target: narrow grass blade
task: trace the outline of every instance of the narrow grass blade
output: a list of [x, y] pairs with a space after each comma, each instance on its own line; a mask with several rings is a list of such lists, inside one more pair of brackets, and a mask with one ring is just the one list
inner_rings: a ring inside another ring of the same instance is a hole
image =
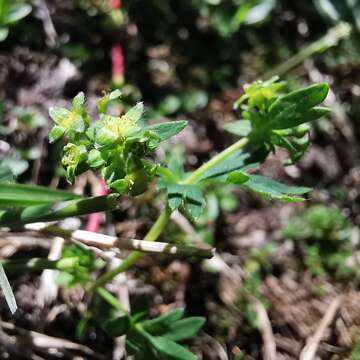
[[17, 307], [16, 300], [15, 298], [9, 282], [3, 267], [1, 263], [0, 264], [0, 286], [5, 297], [5, 299], [7, 303], [12, 314], [16, 313]]

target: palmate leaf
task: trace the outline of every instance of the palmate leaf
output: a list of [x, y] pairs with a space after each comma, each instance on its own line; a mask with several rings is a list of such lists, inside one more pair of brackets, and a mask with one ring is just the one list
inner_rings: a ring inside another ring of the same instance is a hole
[[228, 174], [236, 170], [240, 170], [244, 171], [250, 168], [252, 168], [258, 165], [258, 163], [252, 162], [250, 154], [239, 151], [231, 155], [226, 158], [220, 163], [213, 167], [202, 176], [199, 181], [212, 180], [222, 181], [226, 181]]
[[34, 205], [47, 204], [62, 201], [76, 199], [80, 198], [80, 196], [66, 191], [53, 189], [45, 187], [20, 184], [8, 183], [0, 183], [0, 208], [5, 208], [22, 207]]
[[311, 191], [312, 189], [307, 187], [303, 187], [289, 186], [276, 181], [270, 178], [264, 176], [258, 175], [249, 175], [249, 180], [240, 184], [241, 186], [250, 191], [269, 199], [278, 200], [286, 202], [299, 202], [304, 200], [304, 198], [300, 196]]
[[196, 185], [188, 185], [173, 183], [163, 181], [159, 183], [159, 188], [165, 188], [167, 192], [168, 196], [168, 203], [171, 210], [174, 210], [178, 208], [182, 205], [188, 210], [189, 214], [193, 219], [197, 219], [201, 215], [203, 208], [205, 204], [205, 199], [202, 191], [200, 187]]

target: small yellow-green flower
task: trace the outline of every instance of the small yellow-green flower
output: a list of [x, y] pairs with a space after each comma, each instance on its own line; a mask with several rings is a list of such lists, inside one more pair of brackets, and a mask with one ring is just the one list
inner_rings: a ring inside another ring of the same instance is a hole
[[97, 145], [104, 146], [108, 146], [120, 141], [120, 142], [124, 140], [129, 134], [139, 130], [137, 123], [141, 117], [143, 112], [143, 103], [138, 103], [137, 105], [130, 109], [127, 113], [120, 117], [111, 116], [111, 115], [102, 114], [100, 120], [95, 126], [95, 141]]
[[84, 93], [80, 92], [73, 100], [71, 110], [59, 107], [53, 107], [49, 109], [49, 114], [56, 124], [49, 134], [50, 142], [54, 142], [59, 139], [70, 131], [73, 131], [77, 133], [83, 133], [88, 125], [88, 116], [85, 107], [85, 98]]
[[64, 152], [62, 160], [62, 164], [66, 170], [66, 175], [67, 179], [69, 182], [73, 182], [75, 176], [75, 172], [79, 164], [87, 159], [87, 151], [85, 146], [79, 146], [72, 143], [68, 143], [64, 148]]

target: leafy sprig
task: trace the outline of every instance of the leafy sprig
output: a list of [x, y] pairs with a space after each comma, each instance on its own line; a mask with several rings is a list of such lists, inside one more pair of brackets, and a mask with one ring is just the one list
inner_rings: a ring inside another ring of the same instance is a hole
[[114, 319], [108, 320], [105, 324], [105, 329], [109, 335], [116, 337], [126, 335], [126, 345], [129, 355], [135, 356], [135, 359], [162, 359], [185, 360], [194, 360], [197, 358], [186, 348], [178, 343], [193, 338], [203, 326], [205, 322], [205, 318], [201, 317], [192, 317], [184, 318], [184, 310], [180, 308], [171, 311], [159, 317], [149, 320], [137, 315], [132, 316], [124, 314]]
[[177, 134], [186, 126], [187, 121], [180, 121], [146, 126], [142, 126], [140, 122], [144, 111], [143, 103], [138, 103], [122, 116], [114, 116], [107, 113], [109, 103], [121, 96], [120, 90], [116, 90], [100, 98], [97, 106], [99, 118], [92, 122], [86, 108], [85, 97], [83, 93], [79, 93], [74, 99], [70, 110], [62, 108], [50, 108], [50, 115], [56, 123], [49, 136], [51, 143], [65, 137], [68, 142], [64, 148], [62, 162], [69, 182], [73, 182], [76, 176], [89, 169], [101, 171], [102, 175], [110, 188], [117, 193], [127, 193], [135, 196], [144, 192], [155, 175], [157, 166], [146, 157], [163, 141]]

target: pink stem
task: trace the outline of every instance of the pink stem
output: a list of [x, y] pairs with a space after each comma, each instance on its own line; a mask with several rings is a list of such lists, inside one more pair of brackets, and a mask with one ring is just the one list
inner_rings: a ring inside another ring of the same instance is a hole
[[124, 57], [124, 53], [121, 44], [117, 44], [112, 47], [111, 58], [112, 56], [112, 79], [115, 84], [117, 84], [121, 85], [124, 81], [125, 72]]
[[[85, 228], [88, 231], [95, 232], [99, 232], [102, 220], [103, 220], [103, 214], [101, 213], [92, 213], [94, 214], [90, 214], [87, 218], [87, 222]], [[106, 195], [108, 194], [108, 190], [105, 182], [103, 178], [99, 178], [99, 193], [96, 195]]]

